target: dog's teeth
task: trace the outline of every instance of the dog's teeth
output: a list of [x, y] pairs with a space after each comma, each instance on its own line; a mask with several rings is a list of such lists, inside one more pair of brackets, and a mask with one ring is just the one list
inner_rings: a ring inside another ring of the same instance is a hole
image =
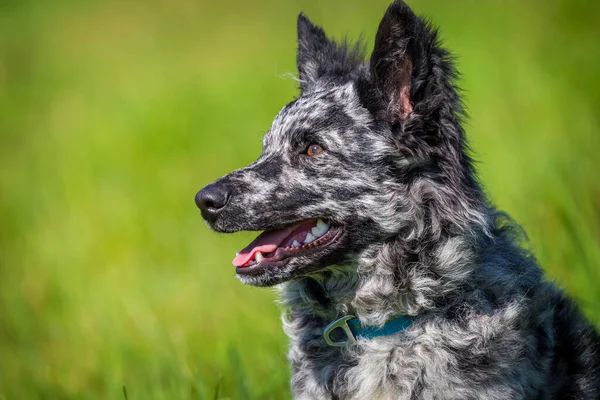
[[255, 253], [255, 259], [257, 263], [261, 261], [264, 257], [260, 251]]
[[292, 244], [294, 247], [299, 247], [302, 245], [296, 240], [294, 240]]
[[306, 244], [311, 242], [316, 239], [315, 238], [312, 234], [312, 233], [309, 232], [306, 237], [304, 241], [305, 245]]
[[324, 232], [322, 232], [320, 228], [316, 226], [311, 229], [312, 236], [313, 234], [316, 239], [324, 234]]
[[323, 234], [328, 231], [329, 227], [329, 225], [320, 219], [317, 220], [317, 224], [316, 226], [322, 233]]

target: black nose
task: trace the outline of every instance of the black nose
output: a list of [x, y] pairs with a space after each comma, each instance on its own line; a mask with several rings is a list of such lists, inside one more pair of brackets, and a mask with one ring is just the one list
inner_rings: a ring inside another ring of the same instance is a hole
[[209, 222], [215, 221], [222, 210], [226, 205], [229, 198], [229, 194], [225, 187], [222, 185], [209, 184], [197, 193], [195, 197], [195, 203], [201, 211], [202, 217]]

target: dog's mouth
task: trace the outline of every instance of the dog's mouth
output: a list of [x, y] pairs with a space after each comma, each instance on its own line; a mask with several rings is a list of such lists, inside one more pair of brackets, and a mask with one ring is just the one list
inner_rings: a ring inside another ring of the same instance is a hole
[[252, 273], [270, 266], [279, 266], [286, 263], [291, 258], [315, 253], [335, 240], [341, 231], [341, 228], [333, 226], [329, 221], [318, 219], [298, 222], [280, 229], [266, 231], [262, 233], [247, 246], [237, 254], [233, 261], [237, 274]]

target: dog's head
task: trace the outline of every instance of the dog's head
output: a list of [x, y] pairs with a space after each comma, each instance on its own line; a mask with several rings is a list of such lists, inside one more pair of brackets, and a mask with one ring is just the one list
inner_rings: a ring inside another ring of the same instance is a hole
[[[265, 231], [235, 257], [234, 262], [239, 279], [248, 284], [267, 286], [315, 272], [331, 265], [347, 263], [368, 246], [436, 222], [423, 211], [425, 203], [441, 196], [438, 192], [429, 192], [419, 182], [436, 182], [442, 186], [452, 179], [467, 186], [472, 184], [459, 125], [457, 121], [460, 105], [451, 83], [453, 71], [446, 52], [439, 48], [435, 32], [403, 3], [397, 0], [389, 8], [380, 24], [370, 62], [365, 62], [360, 47], [336, 43], [328, 39], [322, 29], [313, 25], [302, 13], [298, 19], [298, 64], [301, 95], [282, 109], [264, 137], [262, 154], [256, 161], [209, 184], [196, 195], [196, 203], [212, 229], [223, 232], [246, 230]], [[444, 127], [442, 115], [451, 126]], [[441, 202], [461, 201], [449, 198]]]

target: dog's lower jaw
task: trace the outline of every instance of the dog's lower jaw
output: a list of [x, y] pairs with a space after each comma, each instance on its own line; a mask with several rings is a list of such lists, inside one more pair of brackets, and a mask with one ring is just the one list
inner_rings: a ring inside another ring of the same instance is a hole
[[243, 283], [254, 286], [265, 287], [272, 286], [313, 274], [318, 275], [325, 271], [341, 257], [345, 255], [344, 246], [344, 241], [348, 238], [343, 227], [335, 227], [332, 231], [331, 239], [322, 246], [316, 248], [316, 252], [311, 253], [295, 257], [285, 258], [269, 266], [263, 268], [249, 267], [237, 267], [236, 270], [238, 279]]

